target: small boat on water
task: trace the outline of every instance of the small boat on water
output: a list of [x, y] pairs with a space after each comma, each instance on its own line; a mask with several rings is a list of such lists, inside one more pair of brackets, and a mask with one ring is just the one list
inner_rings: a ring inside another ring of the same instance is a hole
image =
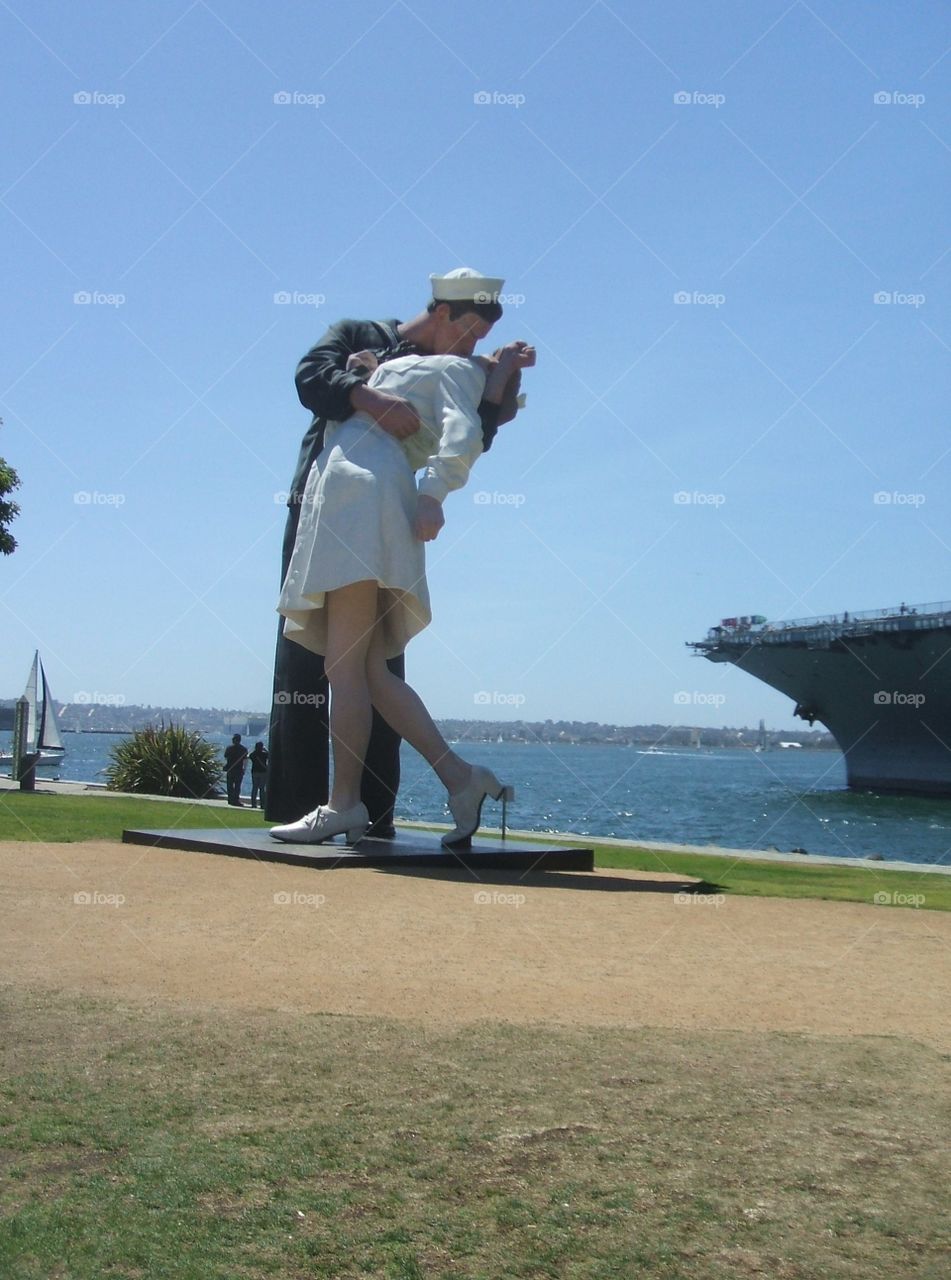
[[[27, 717], [26, 752], [39, 754], [38, 767], [60, 764], [65, 752], [54, 704], [42, 663], [36, 651], [24, 693], [28, 704]], [[0, 753], [0, 764], [13, 764], [13, 752]]]

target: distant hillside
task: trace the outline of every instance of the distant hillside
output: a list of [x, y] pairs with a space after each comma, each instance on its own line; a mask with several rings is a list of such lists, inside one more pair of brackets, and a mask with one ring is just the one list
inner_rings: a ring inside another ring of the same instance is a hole
[[[517, 721], [494, 722], [452, 719], [437, 721], [443, 733], [452, 740], [589, 744], [608, 744], [643, 747], [754, 747], [760, 743], [761, 734], [758, 728], [675, 726], [656, 724], [645, 724], [625, 726], [607, 725], [596, 722], [558, 721], [531, 722]], [[781, 742], [796, 742], [805, 748], [836, 748], [835, 740], [824, 730], [764, 730], [762, 736], [762, 746], [776, 746]]]
[[[267, 731], [268, 713], [231, 708], [161, 707], [121, 704], [104, 699], [85, 703], [55, 703], [61, 728], [65, 732], [130, 732], [146, 726], [174, 722], [199, 733], [238, 732], [257, 736]], [[10, 728], [15, 700], [0, 701], [0, 717], [10, 707]]]
[[[447, 719], [437, 721], [442, 732], [451, 740], [621, 745], [671, 747], [754, 747], [760, 743], [759, 728], [725, 726], [718, 728], [654, 724], [622, 726], [589, 722], [547, 720], [542, 722]], [[230, 708], [158, 707], [100, 702], [56, 704], [61, 726], [65, 732], [131, 732], [148, 724], [175, 723], [202, 734], [239, 733], [252, 737], [265, 736], [268, 725], [268, 712]], [[766, 746], [776, 746], [781, 742], [798, 742], [803, 748], [827, 749], [836, 747], [833, 737], [822, 729], [764, 730], [761, 743]], [[12, 729], [14, 700], [0, 700], [0, 729]]]

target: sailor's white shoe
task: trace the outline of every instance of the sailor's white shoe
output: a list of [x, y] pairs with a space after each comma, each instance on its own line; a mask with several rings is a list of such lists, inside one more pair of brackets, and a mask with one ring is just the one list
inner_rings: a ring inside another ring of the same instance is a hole
[[345, 832], [347, 844], [353, 845], [362, 838], [369, 825], [369, 817], [365, 805], [361, 803], [346, 811], [338, 812], [327, 806], [320, 806], [295, 822], [271, 828], [269, 833], [273, 838], [289, 842], [314, 844], [323, 842]]

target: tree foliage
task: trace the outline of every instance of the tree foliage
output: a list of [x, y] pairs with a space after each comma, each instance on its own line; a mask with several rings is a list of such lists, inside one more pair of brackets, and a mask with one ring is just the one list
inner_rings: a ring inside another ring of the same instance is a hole
[[9, 555], [16, 549], [17, 542], [9, 530], [9, 526], [19, 513], [20, 509], [18, 503], [8, 500], [7, 495], [20, 486], [20, 481], [16, 472], [4, 459], [0, 457], [0, 554]]

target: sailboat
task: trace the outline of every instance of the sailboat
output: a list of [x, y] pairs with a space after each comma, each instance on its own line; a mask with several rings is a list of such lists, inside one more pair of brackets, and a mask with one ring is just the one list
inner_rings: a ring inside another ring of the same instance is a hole
[[[28, 703], [26, 749], [30, 753], [39, 752], [38, 766], [58, 764], [65, 753], [54, 704], [42, 663], [36, 650], [24, 693]], [[0, 763], [12, 763], [14, 755], [10, 753], [0, 753]]]

